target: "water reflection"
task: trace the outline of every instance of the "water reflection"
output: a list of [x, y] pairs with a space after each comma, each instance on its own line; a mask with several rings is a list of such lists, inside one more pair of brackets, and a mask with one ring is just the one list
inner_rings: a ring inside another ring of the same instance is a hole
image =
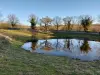
[[38, 40], [36, 39], [35, 38], [32, 42], [31, 46], [32, 50], [29, 51], [34, 52], [36, 49], [37, 44]]
[[54, 49], [52, 47], [52, 43], [50, 43], [47, 39], [39, 45], [42, 47], [39, 49], [47, 50], [48, 51]]
[[64, 44], [64, 50], [69, 50], [71, 53], [71, 48], [73, 47], [73, 43], [72, 43], [71, 39], [65, 39]]
[[90, 50], [91, 52], [91, 49], [89, 45], [88, 40], [83, 40], [83, 43], [80, 48], [81, 52], [86, 53], [87, 54]]
[[94, 41], [89, 41], [86, 39], [82, 40], [74, 39], [46, 39], [44, 40], [36, 40], [29, 42], [25, 43], [22, 47], [23, 48], [26, 50], [28, 50], [33, 53], [33, 52], [45, 54], [50, 55], [62, 56], [66, 56], [71, 58], [78, 59], [82, 60], [87, 61], [97, 60], [100, 59], [100, 53], [99, 55], [100, 51], [100, 42]]
[[62, 48], [62, 44], [59, 39], [55, 39], [55, 41], [53, 45], [54, 49], [57, 51], [58, 51], [62, 50], [61, 46]]

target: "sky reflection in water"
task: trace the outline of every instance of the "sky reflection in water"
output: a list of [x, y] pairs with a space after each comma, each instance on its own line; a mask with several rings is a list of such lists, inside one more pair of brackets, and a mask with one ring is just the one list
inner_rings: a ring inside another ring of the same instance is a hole
[[38, 40], [34, 42], [29, 42], [25, 43], [22, 47], [23, 48], [26, 50], [28, 50], [33, 53], [36, 52], [34, 53], [39, 53], [49, 55], [64, 56], [71, 57], [69, 58], [79, 59], [83, 61], [88, 61], [99, 60], [100, 58], [100, 42], [94, 41], [83, 40], [73, 39], [49, 39], [45, 40]]

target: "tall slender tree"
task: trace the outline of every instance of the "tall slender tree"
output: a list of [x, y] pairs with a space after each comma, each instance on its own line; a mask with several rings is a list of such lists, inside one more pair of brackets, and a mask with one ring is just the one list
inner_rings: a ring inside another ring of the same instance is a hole
[[61, 25], [62, 21], [61, 17], [58, 16], [54, 17], [53, 22], [53, 23], [57, 28], [57, 32], [59, 29], [59, 25]]
[[32, 39], [35, 40], [36, 40], [36, 36], [35, 36], [37, 32], [36, 30], [37, 18], [34, 14], [30, 14], [32, 15], [29, 15], [29, 21], [31, 25], [32, 33]]
[[72, 24], [73, 18], [68, 16], [64, 18], [63, 19], [63, 20], [66, 30], [71, 30], [73, 25]]
[[38, 19], [39, 30], [42, 30], [42, 24], [41, 19]]
[[36, 28], [37, 18], [34, 14], [31, 14], [29, 17], [29, 21], [31, 24], [31, 29], [35, 30], [34, 29]]

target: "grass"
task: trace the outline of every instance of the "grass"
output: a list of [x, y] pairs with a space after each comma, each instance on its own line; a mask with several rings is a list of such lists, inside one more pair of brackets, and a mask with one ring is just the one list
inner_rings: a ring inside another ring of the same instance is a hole
[[[12, 28], [12, 26], [8, 23], [4, 22], [0, 22], [0, 29], [5, 29]], [[17, 28], [21, 28], [19, 29], [27, 28], [31, 28], [29, 26], [20, 24], [18, 24], [14, 27]]]
[[31, 33], [29, 31], [25, 32], [27, 31], [17, 30], [7, 30], [1, 29], [0, 32], [1, 33], [10, 37], [15, 40], [23, 42], [24, 40], [24, 42], [29, 39], [30, 39], [31, 35]]
[[[3, 37], [0, 37], [0, 75], [81, 75], [79, 74], [84, 75], [100, 75], [100, 61], [84, 62], [77, 60], [75, 60], [65, 57], [50, 56], [39, 54], [34, 53], [34, 54], [31, 53], [22, 49], [21, 47], [27, 39], [29, 39], [31, 35], [31, 33], [27, 32], [25, 33], [21, 31], [7, 30], [0, 30], [0, 33], [7, 35], [10, 37], [12, 37], [13, 40], [11, 41], [8, 40]], [[50, 34], [50, 35], [54, 35], [55, 34], [42, 33], [44, 34], [40, 33], [39, 32], [37, 37], [39, 37], [43, 38], [43, 36], [46, 36]], [[56, 35], [58, 35], [57, 33]]]
[[93, 34], [83, 33], [77, 33], [79, 34], [74, 33], [64, 32], [65, 33], [60, 32], [56, 32], [52, 34], [53, 38], [76, 38], [83, 39], [81, 38], [85, 39], [84, 38], [91, 40], [100, 40], [100, 35]]

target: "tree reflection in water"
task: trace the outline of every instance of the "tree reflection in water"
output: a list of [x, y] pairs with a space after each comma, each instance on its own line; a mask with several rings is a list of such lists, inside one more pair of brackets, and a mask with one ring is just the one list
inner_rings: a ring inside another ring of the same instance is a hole
[[66, 39], [65, 41], [64, 48], [62, 49], [66, 50], [70, 50], [68, 51], [73, 52], [71, 51], [72, 49], [70, 48], [74, 48], [73, 45], [72, 41], [70, 40], [72, 39]]
[[58, 49], [58, 51], [61, 50], [61, 42], [60, 44], [59, 39], [56, 39], [56, 42], [54, 44], [56, 52]]
[[91, 49], [89, 45], [88, 40], [85, 39], [83, 42], [83, 43], [80, 47], [81, 52], [86, 53], [87, 54]]
[[100, 59], [100, 42], [94, 41], [90, 41], [87, 39], [82, 40], [76, 39], [66, 39], [68, 38], [64, 39], [53, 39], [37, 40], [33, 40], [36, 38], [33, 38], [31, 42], [31, 40], [27, 41], [27, 43], [26, 43], [21, 47], [24, 48], [26, 50], [31, 51], [33, 54], [34, 52], [38, 53], [50, 55], [63, 56], [67, 56], [71, 58], [78, 59], [85, 61], [90, 61]]
[[67, 47], [70, 51], [70, 39], [68, 39], [67, 43]]
[[[43, 45], [41, 48], [41, 49], [43, 49], [43, 50], [47, 50], [47, 51], [52, 50], [54, 48], [52, 47], [52, 43], [49, 42], [47, 39], [39, 45]], [[44, 45], [43, 44], [44, 44]]]
[[32, 48], [31, 52], [34, 52], [36, 49], [36, 47], [38, 40], [39, 39], [35, 39], [31, 41], [32, 43], [31, 48]]
[[100, 42], [100, 39], [97, 41]]

